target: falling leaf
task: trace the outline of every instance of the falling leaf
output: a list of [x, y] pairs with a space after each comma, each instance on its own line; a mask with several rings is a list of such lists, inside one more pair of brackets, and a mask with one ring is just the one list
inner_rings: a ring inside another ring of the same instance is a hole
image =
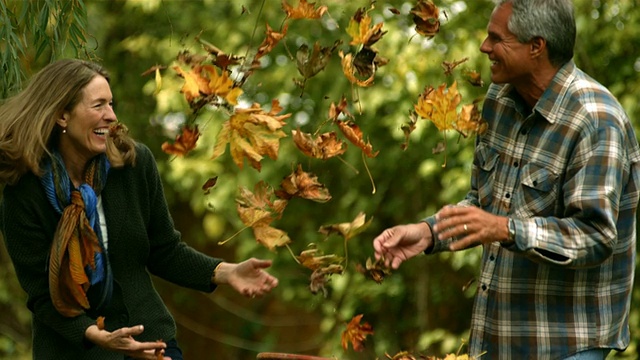
[[346, 240], [351, 239], [363, 231], [371, 224], [372, 218], [365, 222], [366, 215], [361, 211], [352, 222], [328, 225], [324, 225], [320, 227], [319, 232], [328, 236], [334, 233], [338, 233], [340, 235]]
[[329, 114], [329, 120], [334, 121], [338, 121], [341, 114], [348, 118], [354, 118], [348, 110], [348, 104], [345, 96], [343, 94], [340, 101], [337, 105], [332, 102], [330, 105]]
[[168, 154], [180, 156], [184, 156], [196, 147], [196, 144], [200, 134], [197, 125], [190, 127], [189, 125], [185, 125], [182, 129], [182, 132], [176, 136], [175, 142], [172, 145], [168, 142], [163, 143], [161, 147], [162, 151]]
[[393, 360], [417, 360], [415, 357], [408, 352], [406, 351], [401, 351], [393, 356], [393, 357], [386, 354], [387, 358]]
[[428, 38], [434, 37], [439, 31], [440, 26], [439, 15], [439, 8], [430, 0], [418, 0], [418, 3], [412, 8], [410, 12], [413, 16], [413, 20], [416, 26], [416, 32]]
[[481, 77], [480, 73], [474, 70], [469, 70], [464, 72], [464, 76], [465, 75], [468, 82], [472, 85], [478, 87], [483, 87], [484, 83]]
[[442, 66], [444, 70], [444, 75], [448, 76], [452, 75], [452, 72], [456, 67], [465, 62], [468, 61], [468, 57], [463, 58], [463, 59], [451, 62], [447, 61], [443, 61]]
[[330, 132], [321, 134], [314, 139], [311, 134], [301, 132], [300, 130], [292, 130], [293, 140], [296, 147], [309, 157], [325, 160], [337, 156], [341, 155], [346, 152], [347, 148], [345, 143], [337, 138], [336, 132]]
[[215, 177], [210, 178], [203, 184], [202, 189], [203, 190], [205, 191], [204, 194], [207, 195], [210, 193], [211, 188], [215, 186], [217, 182], [218, 178], [218, 176], [213, 176]]
[[309, 54], [309, 47], [305, 44], [301, 45], [296, 53], [296, 62], [298, 70], [305, 80], [314, 76], [326, 67], [334, 51], [341, 42], [342, 41], [337, 40], [332, 47], [321, 47], [317, 41], [314, 45], [311, 54]]
[[457, 89], [457, 84], [455, 81], [448, 89], [445, 83], [435, 89], [430, 86], [426, 88], [424, 92], [419, 96], [418, 103], [414, 106], [416, 113], [423, 118], [433, 122], [440, 131], [449, 130], [454, 129], [454, 124], [457, 119], [457, 107], [461, 100], [461, 96]]
[[462, 108], [457, 120], [455, 124], [455, 129], [460, 132], [463, 136], [467, 136], [471, 133], [475, 133], [482, 134], [486, 131], [488, 124], [482, 119], [481, 114], [478, 108], [477, 101], [476, 103], [465, 105]]
[[275, 32], [267, 23], [265, 33], [266, 37], [258, 48], [257, 52], [254, 58], [254, 63], [259, 59], [271, 52], [276, 45], [283, 39], [286, 34], [288, 28], [288, 24], [285, 24], [281, 32]]
[[361, 264], [357, 264], [357, 271], [363, 274], [366, 278], [374, 280], [376, 283], [381, 284], [385, 277], [391, 274], [391, 269], [384, 265], [384, 261], [382, 258], [374, 261], [371, 260], [371, 258], [367, 258], [366, 263], [364, 268]]
[[[325, 269], [324, 272], [327, 272], [328, 267], [331, 265], [340, 265], [343, 259], [334, 254], [324, 255], [316, 248], [314, 244], [310, 244], [311, 248], [303, 251], [296, 258], [300, 263], [303, 266], [311, 270]], [[334, 268], [330, 271], [337, 273], [338, 268]]]
[[282, 109], [279, 104], [278, 100], [273, 100], [270, 112], [265, 112], [256, 102], [249, 109], [236, 109], [230, 119], [224, 123], [213, 150], [212, 159], [217, 158], [225, 152], [227, 143], [229, 145], [232, 158], [238, 167], [242, 170], [245, 157], [254, 169], [261, 170], [261, 161], [265, 155], [276, 161], [278, 155], [280, 139], [287, 136], [281, 129], [285, 124], [284, 120], [292, 114], [277, 115]]
[[418, 120], [418, 116], [416, 112], [414, 111], [410, 111], [409, 114], [409, 122], [405, 124], [401, 125], [401, 129], [403, 132], [405, 139], [405, 140], [402, 145], [401, 143], [401, 148], [403, 151], [407, 149], [409, 144], [410, 136], [411, 133], [416, 129], [416, 125]]
[[219, 74], [216, 68], [212, 65], [196, 65], [187, 71], [183, 70], [180, 66], [174, 66], [173, 68], [185, 81], [181, 90], [184, 95], [186, 100], [192, 105], [196, 99], [203, 97], [219, 97], [232, 105], [236, 105], [238, 96], [242, 94], [242, 89], [238, 87], [229, 77], [228, 71], [223, 71]]
[[365, 143], [362, 132], [358, 125], [353, 122], [354, 121], [336, 121], [335, 122], [341, 131], [349, 141], [361, 149], [368, 157], [373, 158], [378, 155], [379, 151], [373, 152], [373, 147], [368, 141]]
[[276, 247], [288, 244], [290, 240], [287, 234], [283, 231], [270, 226], [271, 222], [280, 218], [287, 204], [286, 200], [279, 199], [271, 200], [275, 197], [273, 189], [263, 181], [259, 181], [254, 187], [253, 192], [243, 187], [240, 188], [240, 193], [236, 199], [236, 208], [242, 222], [247, 226], [252, 228], [257, 242], [262, 244], [270, 250], [272, 250]]
[[353, 60], [353, 65], [359, 77], [365, 78], [369, 78], [374, 76], [378, 68], [387, 64], [389, 60], [378, 56], [377, 51], [365, 46], [357, 53]]
[[364, 350], [364, 342], [367, 336], [374, 334], [373, 328], [366, 322], [361, 324], [361, 320], [364, 314], [360, 314], [353, 317], [342, 334], [341, 339], [342, 349], [347, 350], [350, 342], [354, 351], [360, 351]]
[[381, 22], [372, 26], [371, 25], [372, 20], [364, 8], [358, 10], [350, 20], [346, 30], [352, 39], [349, 45], [362, 45], [369, 47], [381, 39], [386, 32], [381, 30], [384, 24]]
[[329, 191], [325, 186], [317, 181], [317, 176], [303, 171], [301, 165], [299, 164], [296, 171], [284, 178], [281, 183], [282, 191], [278, 193], [278, 197], [288, 200], [293, 197], [298, 197], [321, 203], [328, 202], [331, 198]]
[[298, 6], [294, 8], [285, 0], [282, 0], [282, 7], [288, 19], [318, 19], [322, 17], [324, 13], [328, 12], [328, 7], [323, 5], [315, 9], [315, 3], [309, 3], [305, 0], [300, 0]]
[[341, 59], [341, 63], [343, 72], [347, 78], [351, 83], [361, 87], [368, 87], [373, 84], [374, 78], [375, 73], [366, 79], [362, 80], [357, 77], [356, 74], [357, 70], [353, 62], [353, 54], [349, 53], [345, 55], [343, 51], [339, 51], [339, 55]]

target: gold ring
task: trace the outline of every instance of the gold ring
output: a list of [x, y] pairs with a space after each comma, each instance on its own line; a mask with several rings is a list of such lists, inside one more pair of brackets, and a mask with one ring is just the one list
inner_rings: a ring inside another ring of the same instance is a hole
[[468, 227], [467, 224], [465, 224], [464, 223], [463, 228], [466, 233], [468, 231]]

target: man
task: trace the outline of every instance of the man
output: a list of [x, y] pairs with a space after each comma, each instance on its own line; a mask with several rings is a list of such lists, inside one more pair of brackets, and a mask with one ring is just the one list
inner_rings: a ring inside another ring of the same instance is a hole
[[572, 60], [576, 29], [571, 0], [499, 0], [488, 24], [488, 35], [479, 49], [491, 59], [491, 81], [483, 107], [483, 117], [488, 123], [488, 130], [477, 139], [470, 189], [465, 199], [455, 206], [447, 206], [420, 223], [395, 226], [382, 232], [373, 242], [376, 257], [395, 269], [403, 262], [423, 252], [431, 254], [443, 251], [455, 251], [479, 245], [483, 245], [483, 258], [471, 324], [469, 354], [487, 359], [604, 359], [611, 350], [625, 350], [630, 340], [628, 322], [635, 263], [636, 212], [640, 185], [640, 150], [628, 117], [617, 101], [606, 89], [576, 67]]

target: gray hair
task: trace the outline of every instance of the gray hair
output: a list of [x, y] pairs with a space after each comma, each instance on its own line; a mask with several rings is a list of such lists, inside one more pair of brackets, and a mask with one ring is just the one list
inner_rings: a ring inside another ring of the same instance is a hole
[[522, 43], [527, 42], [536, 37], [540, 37], [546, 40], [550, 63], [556, 66], [561, 66], [573, 58], [576, 35], [576, 24], [574, 16], [574, 9], [572, 0], [493, 0], [498, 6], [512, 2], [512, 14], [508, 23], [508, 28]]

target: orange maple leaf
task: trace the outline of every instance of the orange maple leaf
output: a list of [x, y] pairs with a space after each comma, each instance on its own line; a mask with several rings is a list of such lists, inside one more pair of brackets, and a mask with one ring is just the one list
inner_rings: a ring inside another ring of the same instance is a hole
[[452, 75], [453, 70], [458, 66], [463, 63], [469, 60], [468, 56], [464, 58], [459, 60], [456, 60], [451, 62], [447, 61], [443, 61], [441, 65], [442, 65], [444, 72], [445, 75], [448, 76]]
[[211, 96], [220, 98], [232, 105], [237, 105], [237, 99], [243, 92], [241, 88], [237, 87], [233, 81], [229, 77], [228, 72], [223, 70], [220, 75], [213, 65], [198, 65], [192, 67], [191, 71], [185, 71], [179, 66], [173, 66], [174, 69], [185, 81], [181, 91], [185, 96], [186, 100], [191, 104], [197, 99], [203, 97]]
[[416, 26], [416, 32], [428, 38], [434, 37], [439, 31], [440, 26], [439, 15], [439, 8], [430, 0], [418, 0], [418, 3], [412, 8], [410, 12], [413, 16], [413, 20]]
[[488, 124], [482, 119], [481, 114], [478, 108], [477, 101], [472, 104], [464, 105], [461, 110], [457, 120], [455, 124], [455, 129], [460, 132], [463, 136], [467, 136], [471, 133], [475, 133], [482, 134], [486, 131]]
[[371, 26], [372, 20], [365, 9], [362, 8], [357, 10], [353, 17], [350, 20], [346, 30], [352, 39], [349, 45], [362, 45], [369, 47], [378, 41], [386, 33], [381, 30], [384, 24], [381, 22]]
[[311, 244], [313, 248], [302, 251], [296, 258], [300, 263], [303, 266], [311, 270], [325, 269], [325, 270], [329, 269], [329, 265], [340, 265], [340, 268], [332, 268], [330, 272], [335, 273], [341, 272], [342, 268], [340, 264], [343, 260], [342, 258], [334, 254], [327, 255], [323, 255], [316, 247]]
[[354, 118], [348, 110], [348, 104], [345, 96], [343, 94], [340, 101], [337, 105], [332, 102], [330, 105], [329, 114], [329, 119], [332, 121], [337, 121], [339, 117], [341, 114], [349, 118]]
[[424, 89], [426, 90], [419, 96], [418, 103], [413, 106], [418, 115], [433, 122], [440, 131], [449, 130], [454, 129], [454, 125], [457, 118], [457, 107], [461, 101], [461, 96], [457, 89], [457, 84], [455, 81], [448, 89], [445, 83], [435, 89], [430, 86]]
[[379, 151], [373, 152], [373, 148], [369, 141], [365, 142], [363, 138], [363, 134], [359, 126], [349, 119], [348, 121], [335, 121], [338, 127], [348, 140], [355, 145], [361, 149], [367, 157], [373, 158], [378, 155]]
[[278, 156], [280, 139], [287, 136], [281, 129], [285, 124], [284, 120], [292, 114], [277, 115], [282, 109], [279, 104], [278, 100], [273, 100], [270, 112], [265, 112], [256, 102], [249, 109], [235, 109], [235, 113], [224, 124], [217, 138], [217, 142], [213, 149], [212, 160], [225, 153], [227, 143], [229, 145], [232, 158], [238, 167], [242, 169], [244, 157], [248, 160], [252, 167], [261, 171], [261, 161], [265, 155], [275, 160]]
[[254, 66], [258, 66], [257, 60], [271, 52], [276, 45], [283, 39], [286, 34], [288, 28], [288, 24], [285, 24], [281, 32], [277, 32], [272, 29], [267, 23], [265, 33], [266, 37], [258, 48], [258, 49], [253, 62]]
[[302, 167], [299, 163], [297, 168], [294, 172], [283, 179], [281, 183], [282, 191], [278, 192], [278, 197], [283, 198], [288, 200], [293, 197], [298, 197], [322, 203], [329, 201], [331, 198], [329, 191], [325, 186], [317, 181], [317, 177], [316, 175], [302, 171]]
[[314, 76], [326, 67], [334, 51], [341, 42], [342, 41], [337, 40], [332, 47], [321, 47], [318, 42], [314, 43], [313, 49], [309, 55], [309, 48], [306, 44], [302, 44], [296, 52], [296, 63], [298, 70], [305, 80]]
[[384, 259], [381, 259], [373, 261], [371, 258], [367, 258], [366, 263], [364, 268], [359, 262], [356, 266], [356, 270], [364, 275], [368, 278], [373, 280], [378, 284], [382, 283], [385, 277], [391, 274], [391, 269], [384, 265]]
[[175, 142], [172, 144], [168, 142], [163, 143], [161, 147], [162, 151], [168, 154], [182, 156], [184, 156], [196, 147], [196, 144], [200, 134], [197, 125], [190, 127], [189, 125], [185, 125], [182, 129], [182, 132], [176, 136]]
[[324, 13], [328, 12], [328, 7], [324, 5], [317, 8], [315, 8], [315, 3], [309, 3], [305, 0], [300, 0], [298, 6], [295, 8], [288, 4], [287, 0], [282, 0], [282, 7], [288, 19], [318, 19], [322, 17]]
[[346, 329], [343, 332], [341, 338], [341, 343], [344, 350], [347, 350], [350, 342], [355, 352], [364, 350], [364, 345], [363, 343], [368, 335], [373, 335], [374, 333], [373, 329], [370, 324], [366, 322], [361, 324], [361, 320], [364, 314], [360, 314], [353, 317], [347, 325]]
[[294, 143], [298, 149], [302, 151], [307, 156], [324, 160], [340, 155], [346, 152], [347, 148], [345, 143], [337, 138], [336, 132], [330, 132], [321, 134], [314, 139], [311, 134], [302, 132], [299, 130], [292, 130], [292, 132]]

